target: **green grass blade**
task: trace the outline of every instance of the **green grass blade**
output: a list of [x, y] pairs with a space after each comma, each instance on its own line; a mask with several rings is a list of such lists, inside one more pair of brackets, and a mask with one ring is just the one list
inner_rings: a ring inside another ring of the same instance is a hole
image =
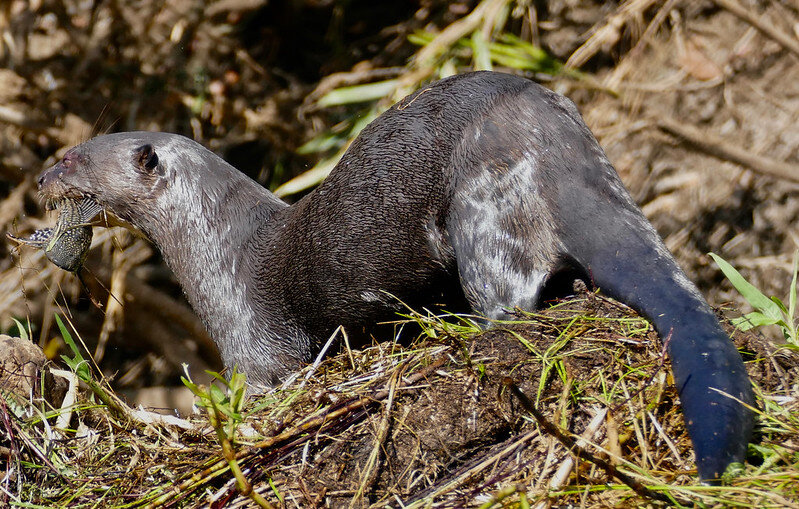
[[709, 255], [716, 263], [725, 276], [742, 296], [756, 309], [765, 315], [774, 319], [775, 321], [781, 319], [780, 307], [750, 283], [730, 264], [720, 257], [710, 252]]
[[398, 80], [393, 79], [366, 84], [338, 88], [329, 92], [319, 99], [318, 106], [325, 107], [366, 102], [377, 100], [392, 94], [398, 85]]
[[85, 382], [91, 381], [91, 374], [88, 363], [81, 353], [71, 334], [63, 322], [58, 314], [54, 314], [55, 319], [64, 341], [73, 353], [74, 357], [71, 358], [65, 355], [61, 356], [62, 360], [77, 374], [79, 378]]
[[795, 321], [795, 315], [797, 295], [797, 275], [799, 272], [799, 251], [795, 251], [793, 259], [793, 273], [789, 296], [789, 308], [788, 317], [792, 323]]
[[730, 321], [736, 328], [742, 331], [747, 331], [753, 329], [755, 326], [745, 317], [737, 317], [739, 318], [734, 318]]
[[748, 330], [753, 327], [755, 327], [778, 324], [781, 320], [770, 317], [759, 312], [752, 312], [733, 320], [733, 322], [737, 327], [741, 321], [745, 323], [750, 327], [741, 330]]
[[774, 296], [773, 295], [770, 299], [779, 309], [781, 311], [787, 315], [788, 314], [788, 310], [784, 304], [778, 297]]
[[299, 154], [309, 154], [323, 152], [340, 147], [346, 140], [343, 136], [336, 134], [324, 133], [317, 136], [305, 143], [295, 151]]
[[21, 322], [15, 318], [11, 317], [16, 326], [18, 331], [19, 335], [20, 338], [27, 341], [30, 340], [30, 335], [29, 335], [27, 330]]
[[491, 54], [487, 40], [484, 36], [482, 30], [477, 30], [473, 32], [471, 40], [474, 64], [475, 70], [492, 70]]
[[428, 44], [435, 38], [436, 34], [426, 31], [418, 30], [413, 33], [408, 35], [407, 39], [411, 43], [420, 46], [424, 46]]

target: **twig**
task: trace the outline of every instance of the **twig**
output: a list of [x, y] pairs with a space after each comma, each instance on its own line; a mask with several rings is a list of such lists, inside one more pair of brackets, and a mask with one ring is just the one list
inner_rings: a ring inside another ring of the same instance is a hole
[[50, 460], [47, 453], [40, 448], [25, 432], [18, 421], [18, 419], [14, 414], [9, 412], [5, 400], [0, 398], [0, 417], [6, 433], [11, 440], [11, 448], [14, 461], [19, 461], [22, 457], [20, 453], [19, 445], [15, 440], [21, 440], [41, 461], [64, 481], [71, 485], [70, 480], [66, 478], [59, 468]]
[[565, 64], [569, 68], [577, 68], [589, 60], [602, 48], [616, 43], [622, 34], [624, 26], [641, 14], [654, 4], [656, 0], [630, 0], [617, 8], [614, 14], [604, 19], [601, 27], [597, 28], [587, 41], [574, 51]]
[[657, 367], [644, 383], [643, 383], [639, 389], [623, 401], [616, 405], [611, 409], [611, 413], [615, 414], [620, 411], [622, 406], [626, 404], [652, 384], [652, 383], [657, 375], [664, 368], [670, 343], [672, 338], [672, 332], [671, 329], [668, 335], [663, 341], [663, 345], [659, 357], [659, 362]]
[[[239, 450], [235, 455], [235, 459], [239, 464], [243, 464], [253, 458], [279, 445], [291, 442], [291, 446], [296, 446], [307, 440], [318, 439], [318, 431], [335, 420], [346, 415], [387, 398], [391, 394], [393, 387], [389, 387], [369, 396], [360, 397], [345, 403], [333, 410], [329, 409], [318, 413], [306, 419], [301, 423], [274, 436], [268, 438], [245, 449]], [[196, 489], [229, 470], [228, 464], [223, 457], [201, 471], [197, 472], [150, 501], [148, 507], [159, 507], [178, 497]], [[410, 387], [433, 373], [445, 363], [447, 359], [443, 357], [404, 380], [403, 387]]]
[[[636, 41], [634, 47], [624, 56], [622, 60], [612, 71], [610, 75], [604, 82], [609, 89], [616, 90], [620, 85], [622, 80], [633, 67], [637, 66], [646, 45], [650, 43], [654, 35], [674, 8], [681, 0], [667, 0], [664, 5], [660, 7], [640, 38]], [[574, 65], [572, 59], [582, 47], [580, 47], [569, 59], [566, 65]]]
[[799, 56], [799, 43], [795, 38], [779, 29], [769, 22], [758, 16], [741, 5], [735, 0], [713, 0], [718, 6], [728, 10], [733, 14], [751, 25], [765, 35], [774, 39], [786, 49]]
[[[300, 424], [273, 437], [268, 438], [250, 447], [249, 451], [241, 451], [242, 456], [260, 449], [266, 449], [297, 436], [301, 435], [315, 429], [320, 429], [326, 424], [355, 410], [387, 398], [391, 391], [386, 388], [372, 395], [361, 397], [344, 404], [336, 409], [319, 413], [308, 418]], [[407, 378], [404, 386], [410, 386], [433, 373], [446, 362], [446, 358], [441, 358], [419, 372]]]
[[356, 493], [350, 503], [349, 508], [357, 507], [363, 503], [364, 494], [374, 483], [379, 473], [380, 452], [383, 450], [390, 426], [390, 420], [395, 392], [399, 382], [407, 366], [407, 364], [394, 371], [389, 384], [389, 393], [379, 428], [376, 433], [373, 448], [363, 468], [360, 484]]
[[308, 381], [314, 374], [326, 356], [328, 350], [339, 333], [345, 334], [343, 326], [339, 325], [334, 331], [320, 351], [311, 367], [305, 376], [303, 381], [297, 390], [299, 391], [303, 389]]
[[494, 465], [499, 461], [511, 455], [540, 434], [538, 430], [533, 429], [521, 435], [515, 436], [503, 443], [503, 447], [495, 453], [477, 457], [475, 461], [465, 466], [445, 480], [443, 484], [439, 483], [413, 495], [411, 499], [403, 501], [406, 506], [418, 506], [427, 507], [433, 498], [441, 499], [445, 495], [461, 487], [466, 480], [472, 478], [481, 472]]
[[418, 52], [414, 58], [412, 65], [414, 69], [402, 76], [394, 96], [395, 100], [407, 94], [411, 88], [432, 74], [435, 70], [434, 63], [436, 58], [446, 49], [463, 37], [477, 29], [483, 23], [486, 12], [493, 12], [497, 8], [506, 4], [509, 0], [482, 0], [470, 14], [450, 24], [443, 30], [429, 43]]
[[657, 128], [680, 139], [706, 153], [717, 158], [735, 163], [756, 172], [794, 182], [799, 184], [799, 167], [764, 156], [751, 154], [745, 150], [729, 144], [714, 135], [701, 131], [695, 127], [678, 123], [672, 119], [656, 119], [655, 124]]
[[629, 487], [640, 496], [673, 504], [673, 499], [661, 493], [651, 490], [635, 479], [619, 470], [612, 464], [598, 457], [577, 443], [574, 438], [564, 433], [555, 425], [549, 422], [543, 414], [537, 410], [532, 402], [519, 388], [511, 378], [504, 378], [503, 383], [520, 402], [523, 408], [533, 416], [541, 427], [548, 433], [556, 437], [566, 448], [571, 450], [577, 456], [582, 457], [600, 467], [610, 476], [618, 479]]
[[[607, 409], [602, 409], [596, 413], [594, 417], [589, 423], [581, 437], [577, 442], [578, 446], [583, 447], [589, 443], [594, 442], [594, 438], [597, 434], [607, 414]], [[552, 477], [549, 484], [549, 489], [554, 491], [559, 490], [568, 478], [574, 466], [575, 462], [574, 457], [570, 456], [565, 459]]]

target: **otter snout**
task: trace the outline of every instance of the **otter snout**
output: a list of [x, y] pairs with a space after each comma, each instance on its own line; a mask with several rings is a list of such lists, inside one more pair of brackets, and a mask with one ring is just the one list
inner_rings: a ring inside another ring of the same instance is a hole
[[[53, 199], [59, 199], [75, 193], [69, 193], [70, 188], [64, 180], [67, 173], [60, 162], [41, 173], [38, 179], [38, 187], [40, 195], [47, 199], [47, 209], [50, 210], [54, 205]], [[77, 198], [80, 196], [71, 196]]]
[[49, 168], [40, 174], [37, 182], [39, 191], [44, 192], [46, 188], [50, 186], [54, 180], [57, 180], [63, 173], [57, 169], [58, 164]]
[[66, 188], [63, 178], [76, 172], [83, 160], [80, 154], [73, 149], [67, 152], [61, 160], [54, 165], [47, 169], [39, 176], [38, 183], [38, 187], [40, 192], [46, 195], [51, 194], [51, 189], [54, 191]]

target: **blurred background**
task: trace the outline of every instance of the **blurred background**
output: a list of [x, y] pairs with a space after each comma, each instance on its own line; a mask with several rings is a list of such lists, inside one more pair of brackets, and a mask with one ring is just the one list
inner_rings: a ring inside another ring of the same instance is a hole
[[[574, 99], [640, 206], [713, 306], [727, 306], [731, 316], [749, 310], [707, 255], [713, 251], [729, 261], [766, 294], [787, 298], [797, 237], [799, 149], [799, 1], [629, 0], [624, 2], [503, 0], [463, 1], [415, 0], [173, 0], [3, 0], [0, 13], [0, 230], [20, 234], [54, 224], [55, 216], [46, 212], [35, 188], [35, 176], [72, 146], [100, 133], [135, 130], [169, 131], [192, 137], [291, 202], [316, 186], [360, 129], [389, 105], [427, 81], [475, 69], [492, 69], [526, 76]], [[214, 349], [156, 249], [122, 229], [97, 229], [84, 276], [90, 293], [103, 307], [95, 306], [76, 278], [48, 263], [41, 252], [0, 242], [0, 332], [18, 335], [17, 318], [53, 359], [65, 348], [52, 318], [55, 312], [69, 319], [115, 387], [132, 390], [176, 383], [186, 361], [194, 373], [221, 367]]]

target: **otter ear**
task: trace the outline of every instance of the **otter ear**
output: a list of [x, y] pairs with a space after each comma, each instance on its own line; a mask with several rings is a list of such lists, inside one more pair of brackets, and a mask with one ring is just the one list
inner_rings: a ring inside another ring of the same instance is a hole
[[154, 148], [151, 144], [147, 144], [134, 149], [134, 160], [139, 170], [145, 173], [155, 173], [153, 172], [163, 173], [159, 160]]

